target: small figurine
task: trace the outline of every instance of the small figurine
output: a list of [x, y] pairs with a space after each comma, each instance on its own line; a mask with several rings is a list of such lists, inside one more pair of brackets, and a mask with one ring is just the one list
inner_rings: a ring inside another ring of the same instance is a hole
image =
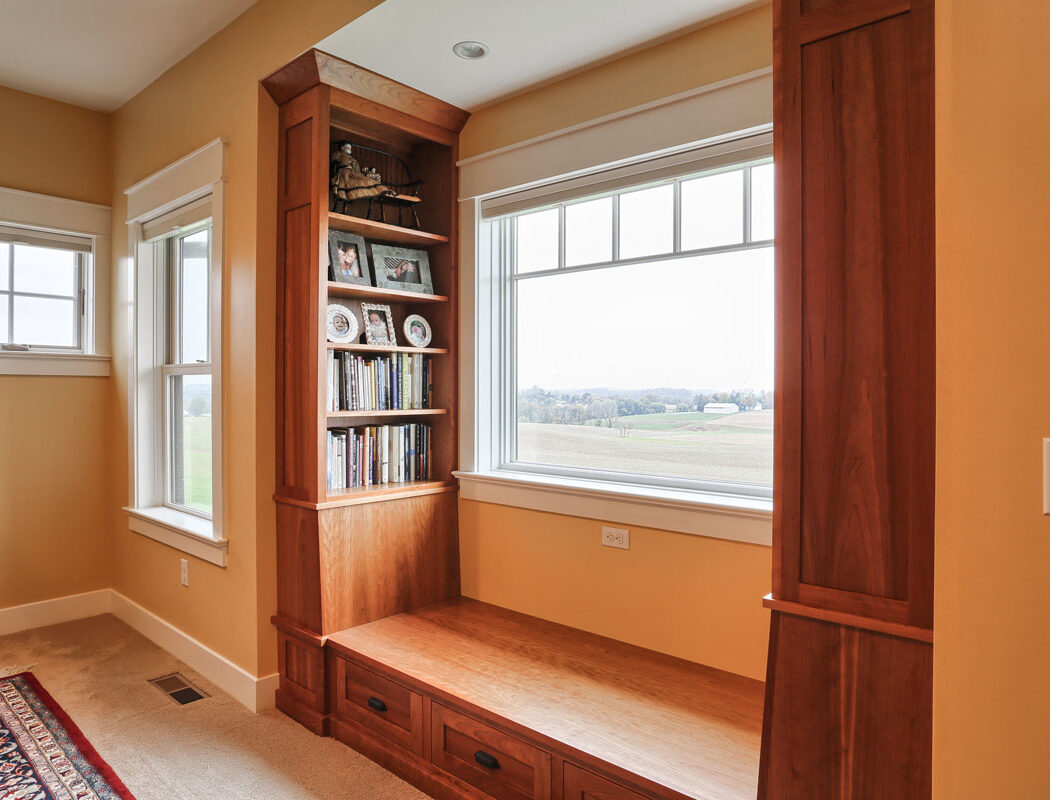
[[382, 176], [374, 167], [362, 168], [352, 153], [352, 144], [346, 140], [336, 143], [331, 162], [331, 180], [332, 210], [345, 212], [349, 203], [354, 200], [396, 195], [395, 191], [382, 183]]

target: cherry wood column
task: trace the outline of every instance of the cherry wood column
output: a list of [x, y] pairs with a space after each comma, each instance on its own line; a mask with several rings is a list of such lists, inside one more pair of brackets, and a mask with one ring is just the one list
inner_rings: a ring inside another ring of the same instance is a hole
[[765, 602], [773, 610], [759, 797], [765, 800], [924, 798], [930, 797], [935, 390], [933, 0], [777, 0], [775, 7], [775, 158], [777, 166], [777, 424], [773, 594]]

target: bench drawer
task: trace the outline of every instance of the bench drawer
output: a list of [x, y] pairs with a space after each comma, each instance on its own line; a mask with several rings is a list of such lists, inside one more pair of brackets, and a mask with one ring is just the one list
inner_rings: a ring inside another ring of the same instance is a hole
[[551, 800], [551, 756], [533, 745], [493, 727], [433, 702], [432, 707], [432, 723], [431, 760], [437, 766], [499, 800]]
[[569, 763], [564, 764], [563, 790], [564, 800], [651, 800], [647, 796], [639, 794], [615, 783]]
[[418, 755], [423, 756], [423, 700], [422, 695], [353, 662], [335, 657], [335, 685], [334, 712], [336, 716], [355, 722], [377, 733], [383, 737]]

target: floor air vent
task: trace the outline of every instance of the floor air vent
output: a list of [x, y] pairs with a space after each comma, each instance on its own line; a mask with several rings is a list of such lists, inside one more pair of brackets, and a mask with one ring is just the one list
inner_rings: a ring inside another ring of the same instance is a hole
[[179, 672], [148, 680], [154, 685], [180, 705], [185, 705], [204, 698], [208, 696], [189, 682]]

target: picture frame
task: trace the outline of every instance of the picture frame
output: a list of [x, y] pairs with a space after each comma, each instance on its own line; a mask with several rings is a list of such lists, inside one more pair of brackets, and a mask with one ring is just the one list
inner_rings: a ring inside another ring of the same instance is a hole
[[326, 334], [328, 341], [339, 344], [347, 344], [355, 342], [360, 334], [360, 326], [358, 320], [349, 308], [341, 304], [333, 303], [327, 305], [326, 326]]
[[423, 294], [434, 294], [428, 255], [427, 251], [418, 249], [397, 247], [379, 244], [372, 244], [372, 258], [375, 275], [375, 285], [380, 288], [393, 289]]
[[385, 304], [377, 304], [361, 302], [363, 326], [367, 345], [397, 346], [392, 311], [390, 306]]
[[431, 327], [427, 320], [418, 314], [411, 314], [406, 317], [403, 326], [403, 331], [406, 340], [411, 346], [421, 348], [427, 347], [430, 343], [432, 339], [432, 332]]
[[371, 276], [366, 241], [361, 235], [331, 229], [328, 234], [330, 263], [329, 274], [332, 281], [339, 283], [371, 286]]

